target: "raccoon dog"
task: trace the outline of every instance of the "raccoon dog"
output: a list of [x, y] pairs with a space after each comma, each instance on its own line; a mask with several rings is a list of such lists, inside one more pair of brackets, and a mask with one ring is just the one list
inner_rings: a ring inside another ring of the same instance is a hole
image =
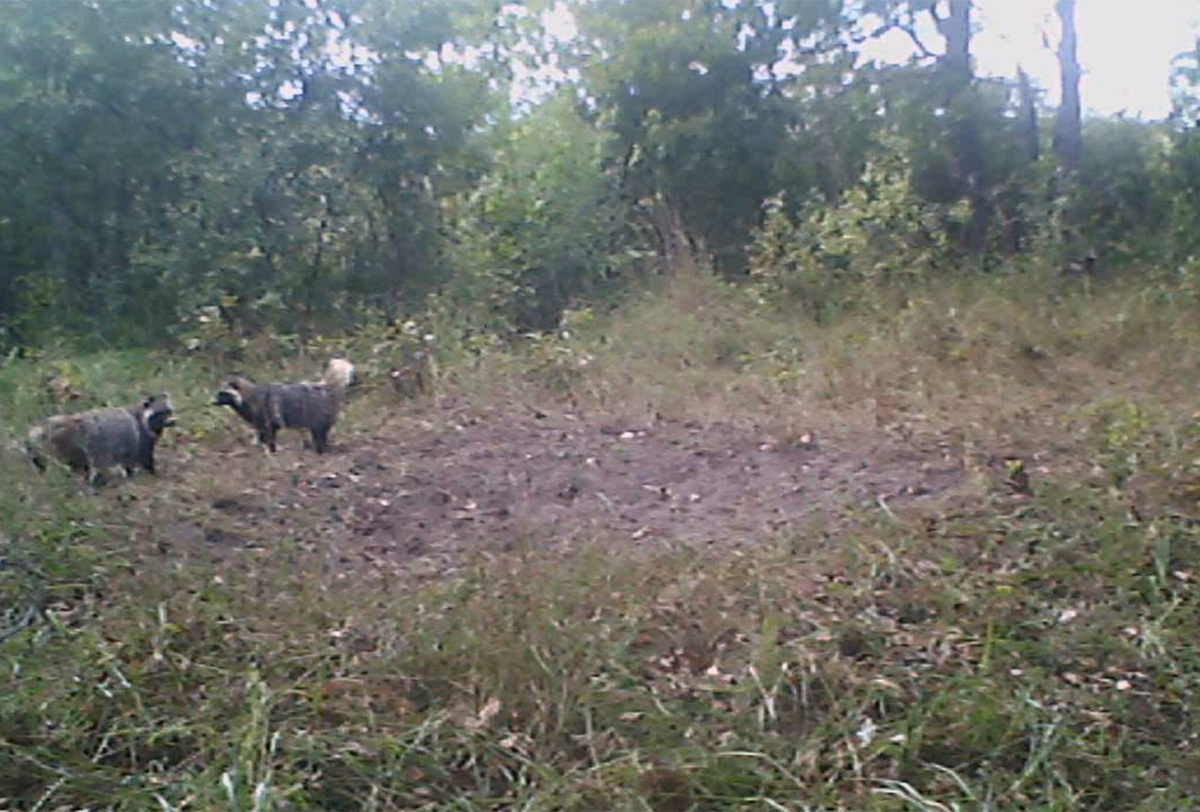
[[175, 424], [174, 411], [168, 395], [162, 394], [148, 397], [138, 403], [122, 408], [106, 408], [50, 417], [33, 426], [25, 444], [30, 459], [40, 471], [46, 468], [46, 453], [75, 470], [87, 472], [89, 483], [96, 485], [105, 470], [121, 466], [129, 477], [137, 466], [151, 473], [155, 472], [154, 451], [164, 429]]
[[356, 382], [355, 365], [344, 359], [334, 359], [329, 362], [323, 379], [319, 382], [259, 384], [240, 376], [231, 377], [216, 394], [214, 405], [231, 407], [240, 417], [256, 429], [259, 441], [271, 452], [276, 452], [276, 435], [281, 428], [308, 430], [311, 434], [313, 447], [317, 453], [324, 453], [328, 443], [328, 434], [340, 415], [347, 389]]

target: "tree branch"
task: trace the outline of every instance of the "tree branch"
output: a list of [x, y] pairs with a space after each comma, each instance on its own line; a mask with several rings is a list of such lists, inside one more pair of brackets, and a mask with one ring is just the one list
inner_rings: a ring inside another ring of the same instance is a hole
[[929, 14], [934, 21], [936, 25], [940, 28], [947, 18], [938, 14], [937, 9], [937, 1], [931, 2], [927, 10]]
[[907, 34], [922, 56], [926, 58], [939, 58], [940, 55], [930, 50], [922, 41], [916, 31], [914, 26], [911, 22], [904, 24], [897, 22], [893, 27]]
[[921, 57], [925, 58], [938, 59], [941, 55], [929, 49], [920, 38], [915, 29], [915, 24], [911, 19], [906, 22], [898, 19], [894, 19], [885, 22], [869, 33], [849, 36], [849, 40], [852, 45], [861, 45], [871, 40], [878, 39], [893, 30], [898, 30], [907, 35], [917, 49]]

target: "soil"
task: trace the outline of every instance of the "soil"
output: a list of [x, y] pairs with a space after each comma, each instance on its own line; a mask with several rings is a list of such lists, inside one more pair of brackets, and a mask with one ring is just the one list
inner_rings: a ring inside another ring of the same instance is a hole
[[330, 452], [319, 457], [303, 446], [303, 434], [283, 432], [279, 454], [266, 455], [239, 426], [214, 444], [181, 443], [160, 449], [164, 479], [178, 483], [170, 522], [158, 522], [154, 532], [162, 549], [199, 546], [217, 555], [286, 540], [302, 545], [320, 545], [344, 566], [366, 561], [411, 571], [439, 571], [466, 554], [564, 542], [582, 536], [649, 545], [668, 541], [731, 543], [764, 538], [815, 522], [829, 522], [858, 505], [889, 512], [898, 505], [936, 498], [965, 484], [969, 473], [945, 451], [887, 437], [849, 435], [835, 440], [804, 435], [794, 442], [780, 443], [758, 426], [662, 419], [621, 422], [603, 415], [452, 411], [418, 429], [411, 420], [367, 430], [336, 429]]

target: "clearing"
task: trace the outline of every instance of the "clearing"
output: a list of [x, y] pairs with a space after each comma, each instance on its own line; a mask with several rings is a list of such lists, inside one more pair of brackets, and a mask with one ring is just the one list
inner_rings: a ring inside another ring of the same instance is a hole
[[932, 500], [969, 482], [971, 471], [963, 453], [945, 442], [917, 443], [879, 431], [847, 430], [837, 435], [819, 430], [782, 442], [759, 426], [654, 417], [631, 421], [584, 413], [482, 411], [447, 399], [436, 409], [435, 420], [395, 419], [374, 428], [339, 426], [329, 454], [319, 457], [303, 446], [303, 434], [285, 431], [278, 454], [268, 458], [232, 420], [228, 434], [200, 446], [181, 433], [163, 442], [161, 475], [128, 484], [133, 494], [151, 489], [176, 503], [154, 537], [167, 548], [204, 549], [222, 559], [230, 551], [288, 538], [304, 547], [328, 551], [343, 565], [365, 562], [392, 569], [430, 575], [453, 566], [464, 552], [509, 550], [529, 544], [556, 543], [582, 534], [647, 546], [663, 540], [710, 543], [762, 538], [806, 523], [834, 521], [844, 508], [867, 504], [889, 511], [891, 505]]

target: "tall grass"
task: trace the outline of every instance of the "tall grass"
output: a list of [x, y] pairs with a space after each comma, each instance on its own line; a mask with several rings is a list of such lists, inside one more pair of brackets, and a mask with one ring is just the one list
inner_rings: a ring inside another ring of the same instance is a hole
[[[1187, 809], [1200, 799], [1195, 743], [1200, 657], [1195, 641], [1200, 570], [1197, 452], [1200, 436], [1190, 419], [1197, 374], [1195, 304], [1169, 286], [1110, 285], [1089, 291], [1029, 277], [972, 281], [915, 294], [903, 311], [854, 313], [829, 326], [816, 326], [741, 289], [696, 274], [609, 315], [579, 315], [568, 333], [444, 363], [443, 394], [485, 409], [529, 405], [600, 412], [669, 413], [702, 421], [740, 421], [793, 440], [803, 431], [951, 447], [979, 476], [965, 495], [920, 509], [847, 508], [844, 524], [703, 548], [671, 544], [636, 550], [603, 537], [474, 558], [435, 580], [404, 580], [367, 568], [339, 572], [324, 555], [265, 535], [260, 550], [231, 558], [175, 557], [128, 529], [169, 514], [188, 486], [90, 493], [69, 477], [34, 478], [14, 461], [0, 490], [0, 556], [24, 566], [0, 568], [0, 607], [20, 609], [42, 588], [44, 618], [0, 645], [0, 806], [25, 809], [733, 809], [960, 810]], [[0, 394], [8, 437], [54, 406], [45, 371], [65, 364], [86, 405], [123, 402], [130, 389], [170, 390], [184, 425], [172, 453], [216, 454], [217, 419], [205, 408], [215, 371], [197, 361], [108, 354], [12, 363], [0, 371]], [[1027, 457], [1034, 495], [1012, 491], [989, 457]], [[382, 389], [351, 409], [348, 432], [376, 425]]]

